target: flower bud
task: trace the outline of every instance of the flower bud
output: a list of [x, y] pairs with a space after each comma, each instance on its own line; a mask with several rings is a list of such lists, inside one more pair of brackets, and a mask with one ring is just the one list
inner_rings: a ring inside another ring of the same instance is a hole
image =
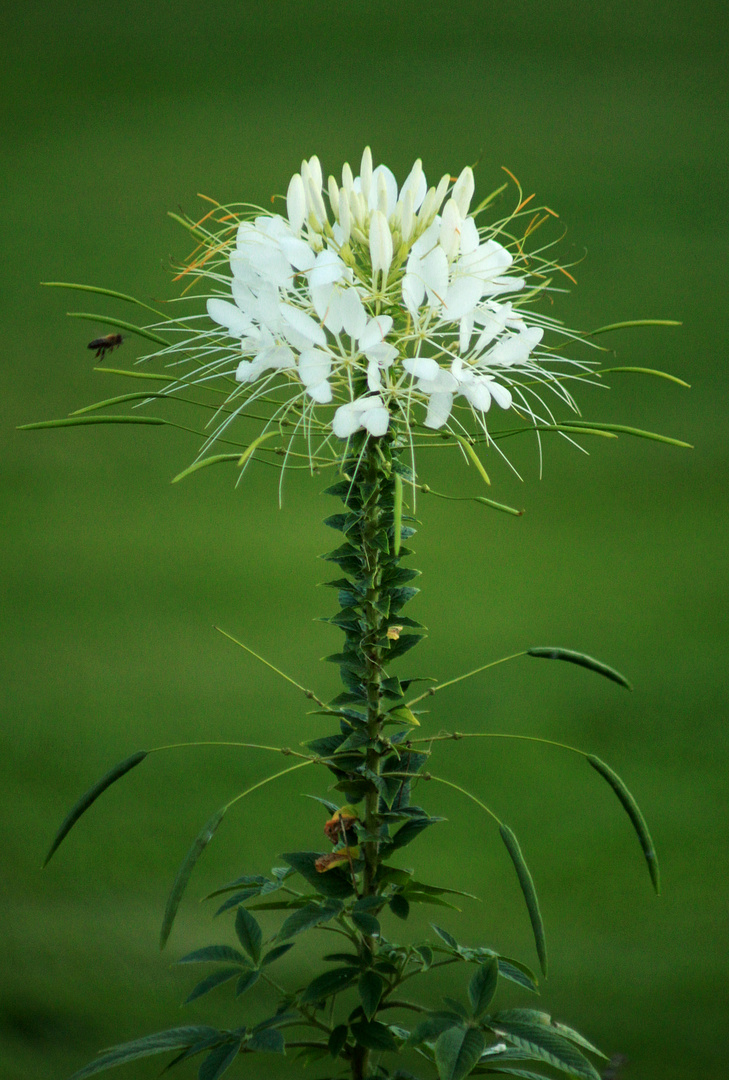
[[286, 199], [289, 224], [296, 235], [298, 235], [306, 217], [306, 197], [304, 185], [301, 175], [297, 173], [292, 176], [288, 189]]
[[370, 216], [370, 225], [369, 242], [373, 276], [382, 271], [384, 284], [392, 262], [393, 252], [392, 238], [387, 220], [383, 212], [375, 209]]
[[472, 169], [468, 166], [463, 169], [456, 182], [453, 188], [452, 197], [456, 202], [462, 218], [467, 217], [473, 195], [475, 188], [475, 184]]
[[366, 203], [368, 203], [370, 194], [372, 175], [372, 156], [370, 148], [366, 147], [363, 153], [360, 168], [360, 176], [361, 190]]

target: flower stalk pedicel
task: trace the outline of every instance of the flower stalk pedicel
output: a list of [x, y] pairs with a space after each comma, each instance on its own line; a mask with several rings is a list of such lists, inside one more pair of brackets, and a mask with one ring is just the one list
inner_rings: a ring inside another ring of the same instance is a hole
[[[76, 1074], [78, 1079], [147, 1055], [172, 1053], [171, 1066], [200, 1057], [199, 1080], [215, 1080], [229, 1069], [260, 1070], [251, 1054], [285, 1053], [326, 1077], [462, 1080], [470, 1074], [599, 1078], [591, 1058], [602, 1054], [582, 1036], [539, 1010], [493, 1006], [502, 978], [535, 993], [538, 979], [528, 967], [483, 943], [463, 944], [439, 924], [407, 946], [392, 940], [398, 924], [426, 905], [449, 908], [458, 889], [419, 880], [414, 871], [396, 866], [398, 853], [443, 819], [419, 805], [431, 782], [459, 792], [489, 816], [517, 873], [543, 974], [547, 967], [546, 937], [532, 874], [515, 834], [477, 795], [433, 771], [437, 743], [465, 738], [528, 738], [504, 733], [427, 732], [419, 702], [502, 661], [496, 661], [432, 687], [392, 672], [391, 665], [420, 642], [425, 628], [405, 613], [418, 572], [409, 566], [413, 495], [432, 490], [420, 479], [420, 451], [433, 446], [455, 446], [490, 485], [482, 455], [521, 431], [556, 432], [573, 442], [586, 435], [612, 437], [623, 432], [685, 445], [650, 432], [581, 420], [571, 389], [581, 381], [601, 379], [593, 337], [568, 330], [543, 310], [565, 269], [550, 258], [550, 248], [526, 250], [535, 231], [555, 214], [521, 197], [510, 216], [483, 223], [501, 188], [472, 211], [475, 186], [471, 168], [429, 187], [419, 160], [402, 185], [365, 150], [357, 177], [348, 165], [325, 183], [318, 158], [306, 160], [287, 186], [285, 215], [215, 204], [200, 222], [183, 222], [199, 243], [178, 277], [203, 290], [188, 298], [196, 310], [169, 316], [122, 293], [75, 285], [153, 310], [157, 322], [141, 327], [113, 318], [106, 322], [161, 346], [142, 361], [160, 361], [165, 370], [116, 372], [146, 382], [140, 389], [36, 427], [111, 422], [184, 425], [136, 409], [181, 399], [204, 415], [200, 454], [175, 480], [209, 465], [235, 462], [241, 472], [254, 460], [285, 467], [337, 471], [328, 493], [343, 504], [325, 523], [341, 534], [341, 543], [324, 558], [334, 564], [338, 610], [329, 620], [345, 635], [341, 651], [327, 658], [339, 667], [343, 690], [328, 704], [263, 660], [317, 704], [328, 726], [324, 734], [301, 747], [257, 746], [295, 760], [218, 809], [195, 840], [177, 875], [165, 911], [161, 940], [165, 945], [194, 867], [228, 810], [269, 782], [300, 769], [329, 776], [318, 827], [324, 850], [286, 852], [268, 876], [255, 868], [213, 893], [234, 917], [235, 946], [228, 941], [197, 948], [179, 963], [213, 965], [186, 999], [192, 1001], [227, 983], [267, 1008], [266, 1019], [225, 1030], [197, 1024], [179, 1027], [112, 1048]], [[654, 847], [639, 807], [619, 776], [597, 757], [573, 746], [535, 740], [579, 755], [612, 788], [637, 833], [656, 891], [658, 871]], [[429, 1008], [404, 984], [438, 967], [468, 964], [466, 993]], [[49, 857], [99, 795], [147, 757], [172, 746], [137, 752], [109, 772], [74, 805], [53, 842]], [[565, 648], [538, 647], [515, 654], [575, 663], [630, 690], [626, 677], [600, 661]], [[305, 932], [328, 944], [333, 929], [344, 943], [322, 957], [320, 972], [303, 974], [289, 955]], [[255, 912], [278, 911], [281, 923], [266, 938]], [[478, 495], [482, 505], [517, 514], [503, 503]], [[589, 350], [576, 359], [566, 354], [573, 344]], [[571, 411], [574, 419], [557, 419], [557, 406]], [[132, 413], [107, 412], [129, 402]]]

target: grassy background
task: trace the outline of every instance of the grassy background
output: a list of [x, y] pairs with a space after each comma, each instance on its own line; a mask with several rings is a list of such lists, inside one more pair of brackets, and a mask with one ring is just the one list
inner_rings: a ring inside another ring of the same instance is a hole
[[[39, 289], [40, 279], [80, 280], [157, 298], [173, 294], [166, 263], [188, 247], [165, 213], [179, 204], [196, 213], [196, 193], [261, 202], [284, 187], [303, 156], [317, 152], [329, 171], [358, 158], [365, 142], [402, 177], [419, 154], [431, 179], [484, 155], [476, 177], [481, 194], [498, 185], [504, 164], [568, 223], [567, 257], [588, 254], [563, 313], [580, 328], [632, 317], [682, 318], [682, 331], [639, 331], [613, 339], [620, 363], [662, 367], [692, 382], [691, 392], [635, 377], [585, 399], [585, 416], [657, 428], [697, 444], [693, 452], [624, 440], [591, 445], [591, 458], [548, 444], [544, 479], [537, 483], [534, 447], [519, 449], [527, 486], [493, 466], [495, 496], [527, 507], [522, 520], [422, 500], [417, 550], [425, 589], [412, 610], [432, 632], [411, 667], [445, 678], [531, 644], [564, 644], [604, 657], [635, 679], [633, 696], [578, 669], [518, 660], [434, 700], [431, 725], [537, 734], [589, 747], [619, 769], [645, 808], [663, 860], [664, 896], [654, 898], [636, 843], [610, 792], [579, 762], [524, 744], [446, 745], [443, 775], [464, 777], [518, 832], [540, 890], [553, 963], [543, 1006], [631, 1061], [625, 1080], [719, 1079], [724, 1056], [717, 1033], [726, 1009], [726, 565], [726, 76], [725, 5], [680, 0], [589, 5], [582, 0], [335, 4], [118, 3], [61, 5], [41, 1], [7, 6], [2, 17], [2, 274], [3, 694], [0, 781], [4, 827], [0, 1072], [13, 1080], [64, 1077], [104, 1045], [189, 1019], [240, 1023], [225, 990], [180, 1014], [191, 978], [168, 965], [190, 947], [231, 938], [229, 925], [212, 928], [196, 897], [239, 872], [266, 870], [272, 852], [320, 845], [319, 815], [303, 811], [292, 780], [238, 809], [201, 863], [166, 954], [155, 949], [166, 891], [192, 836], [216, 806], [270, 769], [270, 759], [234, 751], [184, 751], [151, 760], [100, 801], [42, 877], [38, 868], [52, 832], [74, 798], [110, 765], [138, 747], [199, 737], [296, 743], [320, 730], [299, 696], [210, 630], [219, 623], [325, 694], [335, 687], [318, 658], [338, 646], [335, 631], [311, 620], [332, 610], [317, 557], [333, 539], [318, 522], [335, 508], [316, 496], [320, 481], [291, 479], [281, 512], [263, 466], [237, 491], [215, 470], [173, 488], [168, 482], [195, 450], [189, 439], [153, 428], [16, 433], [15, 424], [54, 416], [122, 388], [113, 377], [94, 375], [85, 345], [96, 328], [63, 317], [90, 302]], [[429, 788], [426, 803], [450, 822], [411, 850], [433, 881], [460, 883], [483, 898], [448, 923], [461, 937], [530, 959], [534, 951], [517, 886], [494, 831], [462, 801]], [[477, 492], [477, 482], [456, 458], [425, 463], [428, 483]], [[311, 957], [298, 945], [288, 965], [293, 979]], [[153, 1077], [158, 1064], [142, 1062], [125, 1075]], [[139, 351], [131, 340], [118, 357], [129, 363]]]

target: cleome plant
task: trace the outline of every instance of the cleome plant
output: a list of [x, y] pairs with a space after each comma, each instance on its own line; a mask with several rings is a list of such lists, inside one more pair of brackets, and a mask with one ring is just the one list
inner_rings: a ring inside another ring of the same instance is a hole
[[[440, 922], [461, 892], [396, 865], [399, 853], [441, 820], [420, 803], [430, 783], [452, 788], [490, 817], [516, 871], [543, 976], [547, 971], [546, 938], [534, 883], [517, 838], [479, 796], [437, 774], [434, 758], [444, 740], [530, 737], [494, 732], [427, 731], [422, 704], [445, 688], [518, 656], [575, 663], [630, 690], [625, 676], [600, 661], [563, 647], [530, 648], [442, 682], [394, 674], [390, 667], [421, 641], [424, 627], [404, 613], [419, 573], [409, 565], [418, 495], [437, 495], [421, 477], [420, 458], [427, 449], [453, 446], [489, 486], [485, 452], [511, 467], [501, 444], [520, 433], [534, 433], [540, 449], [545, 432], [572, 442], [627, 434], [685, 446], [677, 440], [621, 425], [583, 421], [571, 391], [581, 382], [601, 383], [608, 372], [635, 372], [682, 381], [646, 368], [602, 367], [595, 335], [629, 326], [671, 324], [666, 320], [637, 320], [584, 334], [566, 329], [547, 310], [568, 270], [552, 258], [552, 244], [535, 247], [531, 237], [557, 215], [518, 192], [513, 212], [483, 223], [505, 190], [500, 187], [471, 212], [475, 178], [470, 167], [429, 189], [419, 160], [399, 191], [394, 175], [365, 151], [357, 178], [348, 165], [325, 185], [317, 158], [305, 162], [288, 187], [285, 215], [215, 203], [200, 221], [178, 217], [199, 245], [178, 273], [186, 292], [165, 311], [108, 289], [65, 284], [154, 312], [155, 322], [141, 327], [118, 318], [76, 313], [114, 327], [107, 349], [121, 344], [120, 330], [158, 346], [131, 368], [98, 370], [138, 381], [142, 389], [106, 399], [60, 420], [26, 425], [30, 428], [107, 423], [172, 425], [202, 437], [200, 453], [175, 481], [214, 464], [234, 465], [239, 479], [254, 460], [278, 468], [335, 473], [326, 493], [342, 505], [325, 523], [341, 535], [329, 555], [338, 610], [327, 619], [343, 634], [342, 650], [326, 659], [339, 667], [343, 690], [328, 703], [262, 658], [256, 657], [301, 690], [325, 724], [322, 736], [297, 748], [229, 743], [282, 755], [288, 764], [217, 810], [196, 837], [174, 881], [163, 917], [160, 945], [165, 945], [195, 865], [229, 809], [249, 794], [296, 770], [316, 771], [323, 781], [311, 813], [319, 815], [323, 850], [284, 852], [269, 874], [248, 872], [212, 893], [234, 920], [235, 939], [198, 948], [179, 961], [207, 971], [186, 999], [190, 1003], [225, 983], [240, 1001], [244, 1023], [232, 1030], [191, 1023], [108, 1049], [74, 1075], [76, 1080], [147, 1056], [169, 1054], [168, 1068], [196, 1059], [199, 1080], [216, 1080], [230, 1068], [255, 1076], [260, 1053], [286, 1055], [294, 1069], [309, 1066], [316, 1077], [389, 1080], [462, 1080], [469, 1075], [599, 1078], [600, 1051], [583, 1036], [539, 1009], [498, 1007], [499, 980], [516, 984], [525, 995], [538, 994], [538, 977], [528, 966], [487, 946], [460, 943]], [[574, 746], [533, 739], [577, 755], [611, 787], [634, 828], [656, 893], [659, 889], [658, 859], [643, 815], [625, 784], [602, 759]], [[151, 755], [174, 747], [138, 751], [111, 770], [73, 806], [52, 843], [49, 859], [79, 819], [104, 791]], [[417, 989], [452, 964], [464, 968], [461, 994], [432, 1009]], [[398, 944], [397, 929], [419, 905], [442, 913], [417, 944]], [[280, 963], [307, 934], [323, 952], [316, 973]], [[266, 937], [256, 914], [263, 911], [279, 916], [275, 931]], [[488, 508], [516, 515], [518, 511], [483, 494], [475, 499]], [[144, 407], [173, 405], [177, 414], [150, 415]]]

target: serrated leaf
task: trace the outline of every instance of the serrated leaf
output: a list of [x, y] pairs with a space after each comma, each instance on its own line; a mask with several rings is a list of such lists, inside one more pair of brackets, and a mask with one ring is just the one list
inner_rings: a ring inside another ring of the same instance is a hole
[[499, 829], [500, 833], [514, 865], [527, 907], [534, 935], [536, 948], [542, 972], [547, 977], [547, 955], [545, 933], [537, 896], [532, 877], [526, 863], [515, 835], [507, 826], [502, 824]]
[[651, 836], [644, 818], [636, 801], [619, 776], [605, 763], [594, 755], [587, 755], [587, 760], [591, 767], [605, 779], [612, 788], [629, 817], [638, 836], [656, 894], [660, 894], [660, 875], [657, 857]]
[[260, 960], [262, 937], [262, 930], [256, 919], [243, 907], [239, 907], [236, 915], [235, 930], [241, 945], [251, 958], [256, 966]]
[[451, 1014], [434, 1013], [418, 1023], [407, 1039], [407, 1046], [416, 1046], [435, 1038], [456, 1025], [457, 1021]]
[[213, 973], [197, 984], [185, 1000], [184, 1004], [188, 1004], [228, 981], [240, 975], [240, 967], [222, 969]]
[[336, 908], [310, 904], [293, 912], [287, 918], [282, 925], [277, 936], [278, 940], [285, 940], [329, 920], [339, 912]]
[[375, 1051], [398, 1051], [398, 1044], [388, 1026], [377, 1021], [354, 1023], [349, 1027], [357, 1043], [365, 1048]]
[[201, 1025], [191, 1025], [170, 1029], [113, 1047], [74, 1074], [71, 1080], [80, 1080], [126, 1062], [192, 1045], [196, 1042], [219, 1034], [214, 1028]]
[[574, 1029], [556, 1021], [552, 1020], [552, 1025], [560, 1035], [584, 1049], [608, 1061], [608, 1057], [588, 1040]]
[[470, 981], [468, 989], [469, 998], [473, 1009], [473, 1014], [476, 1018], [482, 1015], [488, 1008], [496, 992], [499, 970], [498, 960], [494, 957], [489, 961], [480, 965]]
[[533, 1057], [546, 1061], [554, 1067], [573, 1076], [581, 1077], [585, 1080], [600, 1080], [599, 1075], [590, 1062], [569, 1042], [548, 1025], [532, 1025], [515, 1021], [503, 1022], [495, 1018], [489, 1025], [496, 1034], [504, 1037], [515, 1046], [530, 1053]]
[[246, 972], [241, 976], [236, 985], [235, 996], [237, 998], [250, 989], [257, 983], [260, 977], [260, 972], [257, 970], [251, 970]]
[[139, 751], [113, 767], [95, 784], [82, 795], [68, 813], [58, 830], [43, 864], [44, 868], [75, 824], [96, 799], [115, 782], [143, 761], [147, 757], [148, 751]]
[[285, 1042], [283, 1034], [274, 1028], [265, 1028], [254, 1032], [247, 1044], [251, 1050], [281, 1054], [285, 1054]]
[[273, 963], [287, 953], [293, 948], [295, 943], [292, 942], [275, 947], [267, 952], [263, 957], [260, 963], [260, 967], [264, 967]]
[[439, 1035], [435, 1045], [435, 1060], [440, 1080], [461, 1080], [469, 1074], [477, 1063], [485, 1046], [485, 1038], [481, 1029], [469, 1027], [465, 1029], [453, 1027]]
[[245, 957], [236, 949], [226, 945], [214, 945], [202, 948], [186, 955], [179, 960], [176, 964], [184, 964], [204, 962], [228, 962], [239, 963], [243, 965], [248, 965]]
[[301, 999], [302, 1004], [313, 1004], [323, 1000], [332, 995], [340, 992], [353, 984], [358, 979], [358, 970], [349, 966], [331, 970], [315, 978], [306, 988]]
[[633, 687], [629, 680], [615, 669], [592, 657], [569, 649], [549, 647], [539, 647], [528, 649], [527, 655], [541, 658], [561, 660], [582, 666], [611, 680], [627, 689], [632, 691]]
[[368, 1021], [372, 1020], [377, 1011], [384, 987], [384, 980], [372, 970], [367, 970], [361, 974], [358, 984], [358, 989], [362, 1006], [365, 1016]]
[[227, 1043], [214, 1049], [201, 1064], [198, 1074], [198, 1080], [217, 1080], [226, 1071], [236, 1058], [240, 1050], [241, 1040], [237, 1040], [232, 1043]]
[[216, 812], [206, 824], [195, 840], [180, 868], [176, 877], [166, 905], [160, 936], [160, 948], [164, 948], [169, 937], [176, 914], [183, 895], [193, 870], [200, 856], [214, 836], [227, 810], [227, 805]]

